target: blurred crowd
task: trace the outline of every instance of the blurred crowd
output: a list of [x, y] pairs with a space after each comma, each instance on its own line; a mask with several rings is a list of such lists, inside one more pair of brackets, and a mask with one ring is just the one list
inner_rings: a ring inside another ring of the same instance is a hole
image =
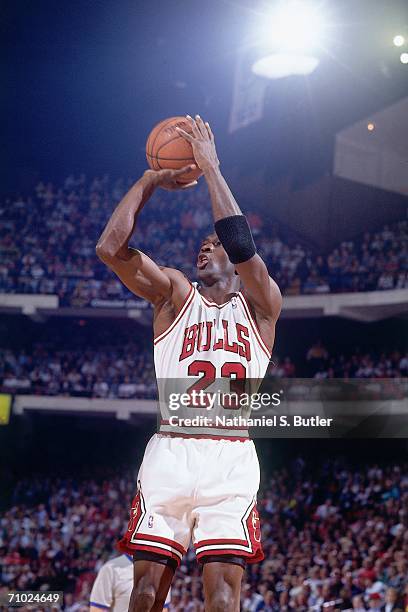
[[[39, 183], [31, 197], [8, 199], [0, 204], [0, 293], [57, 294], [63, 306], [98, 306], [100, 300], [123, 303], [134, 298], [127, 290], [95, 256], [95, 245], [111, 213], [133, 182], [129, 179], [113, 181], [107, 176], [88, 181], [85, 176], [76, 177], [69, 176], [60, 188], [50, 183]], [[408, 287], [408, 261], [407, 252], [408, 220], [388, 225], [375, 233], [365, 233], [358, 240], [343, 242], [328, 255], [318, 254], [273, 226], [267, 225], [255, 211], [245, 211], [249, 219], [259, 251], [264, 258], [272, 275], [277, 281], [283, 293], [289, 295], [337, 292], [381, 290]], [[195, 265], [200, 239], [211, 230], [212, 223], [208, 193], [202, 180], [198, 188], [185, 192], [156, 191], [141, 215], [134, 245], [153, 257], [158, 264], [179, 268], [191, 279], [195, 278]]]
[[17, 353], [10, 350], [0, 350], [0, 388], [10, 393], [26, 393], [42, 395], [58, 395], [101, 398], [149, 398], [155, 395], [156, 387], [153, 362], [150, 351], [140, 350], [140, 346], [132, 342], [121, 347], [75, 350], [60, 350], [52, 351], [44, 345], [38, 345], [30, 352], [23, 350]]
[[[408, 532], [406, 528], [408, 505], [408, 464], [369, 465], [352, 469], [344, 460], [326, 461], [315, 467], [298, 458], [285, 468], [270, 473], [263, 483], [258, 499], [265, 556], [263, 563], [247, 566], [242, 586], [241, 609], [245, 612], [312, 612], [346, 610], [394, 610], [406, 611], [408, 606]], [[38, 590], [43, 588], [65, 591], [65, 612], [82, 612], [87, 609], [92, 582], [101, 565], [115, 554], [115, 543], [127, 525], [127, 516], [135, 486], [135, 474], [113, 472], [85, 480], [40, 477], [20, 481], [15, 489], [11, 504], [0, 516], [0, 589]], [[201, 573], [190, 548], [177, 572], [172, 591], [171, 612], [204, 612]], [[383, 607], [392, 602], [395, 607]]]
[[326, 348], [321, 341], [317, 341], [310, 347], [305, 356], [305, 362], [301, 375], [318, 379], [343, 378], [396, 378], [408, 376], [408, 352], [403, 353], [399, 350], [383, 351], [378, 352], [374, 351], [367, 352], [356, 349], [347, 354], [343, 353], [331, 354]]
[[[141, 342], [134, 341], [118, 346], [99, 346], [59, 350], [44, 343], [38, 343], [30, 349], [13, 350], [9, 348], [0, 349], [0, 390], [10, 393], [46, 395], [58, 395], [101, 398], [153, 398], [156, 393], [155, 375], [151, 349]], [[354, 379], [369, 378], [398, 378], [408, 376], [408, 353], [404, 354], [397, 350], [374, 352], [361, 352], [356, 349], [349, 354], [331, 355], [320, 340], [311, 346], [302, 360], [293, 360], [289, 357], [280, 358], [274, 355], [266, 376], [277, 378]], [[65, 342], [61, 342], [59, 346], [67, 347]]]

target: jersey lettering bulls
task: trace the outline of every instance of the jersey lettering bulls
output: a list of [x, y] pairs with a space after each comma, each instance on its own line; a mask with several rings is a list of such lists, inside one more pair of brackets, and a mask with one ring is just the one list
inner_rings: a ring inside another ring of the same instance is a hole
[[[251, 350], [248, 327], [238, 323], [232, 323], [229, 330], [229, 321], [222, 318], [223, 337], [216, 339], [217, 319], [212, 320], [191, 325], [185, 328], [182, 350], [178, 360], [181, 361], [192, 355], [197, 351], [201, 353], [205, 353], [212, 351], [223, 350], [227, 352], [237, 353], [247, 361], [251, 361]], [[236, 341], [231, 341], [230, 338], [232, 334], [231, 328], [235, 328]]]
[[[228, 428], [218, 426], [210, 420], [216, 413], [209, 414], [207, 409], [200, 403], [198, 407], [192, 403], [181, 411], [169, 405], [170, 388], [173, 398], [177, 394], [197, 392], [214, 392], [221, 380], [224, 392], [233, 392], [239, 389], [255, 392], [266, 372], [270, 358], [270, 352], [261, 337], [247, 301], [241, 292], [233, 296], [231, 300], [221, 305], [210, 302], [200, 294], [196, 287], [192, 285], [185, 302], [177, 317], [167, 330], [154, 339], [154, 357], [156, 374], [158, 382], [161, 413], [160, 432], [205, 435], [209, 434], [213, 437], [246, 438], [248, 434], [246, 427]], [[199, 426], [177, 425], [177, 420], [181, 415], [190, 417], [207, 416], [207, 421]], [[238, 415], [237, 406], [233, 403], [223, 404], [217, 414]], [[245, 386], [246, 381], [250, 382], [250, 387]]]

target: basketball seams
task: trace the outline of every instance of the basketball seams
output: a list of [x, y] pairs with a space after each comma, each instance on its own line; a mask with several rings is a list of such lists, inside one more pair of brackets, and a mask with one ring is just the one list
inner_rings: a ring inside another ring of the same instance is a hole
[[153, 130], [153, 132], [156, 130], [156, 132], [150, 146], [151, 147], [148, 147], [150, 138], [152, 134], [152, 133], [150, 133], [146, 144], [146, 152], [147, 154], [147, 149], [150, 148], [150, 151], [153, 151], [153, 147], [158, 136], [163, 128], [164, 127], [172, 120], [170, 119], [166, 120], [164, 120], [156, 126]]
[[[152, 153], [153, 151], [154, 145], [157, 139], [157, 138], [163, 129], [170, 123], [175, 119], [171, 118], [167, 120], [163, 120], [161, 123], [163, 124], [162, 127], [160, 123], [156, 126], [157, 132], [154, 137], [154, 139], [151, 145], [150, 150]], [[147, 142], [148, 146], [149, 142], [150, 135]], [[149, 157], [155, 157], [150, 154], [149, 153]], [[146, 149], [148, 148], [146, 145]]]
[[[160, 170], [163, 170], [168, 168], [163, 168], [160, 164], [158, 159], [154, 157], [152, 157], [152, 160], [157, 163], [159, 171]], [[182, 185], [184, 184], [188, 184], [192, 179], [186, 180], [179, 180], [183, 177], [179, 177], [179, 179], [177, 182]], [[163, 159], [162, 157], [161, 159]]]
[[185, 161], [193, 163], [195, 163], [195, 159], [193, 158], [173, 158], [175, 157], [170, 158], [154, 156], [147, 154], [146, 155], [153, 160], [170, 161]]
[[[181, 135], [177, 135], [172, 138], [161, 144], [157, 151], [157, 153], [156, 157], [159, 157], [159, 153], [161, 149], [169, 144], [175, 140], [180, 139], [181, 139], [188, 144]], [[191, 145], [190, 146], [192, 149]], [[153, 148], [152, 149], [153, 151]]]
[[[159, 163], [158, 164], [158, 160], [154, 157], [149, 156], [152, 160], [153, 169], [157, 171], [158, 170], [162, 169]], [[156, 167], [157, 166], [159, 167]]]
[[[172, 117], [159, 123], [152, 131], [148, 137], [146, 144], [146, 158], [149, 166], [154, 170], [160, 170], [167, 169], [167, 165], [171, 166], [173, 161], [175, 166], [181, 167], [185, 165], [196, 164], [191, 145], [184, 140], [182, 136], [174, 132], [174, 126], [179, 123], [185, 130], [190, 132], [188, 124], [183, 116]], [[177, 152], [185, 154], [182, 157], [167, 157], [166, 153], [172, 155], [172, 146]], [[195, 180], [195, 175], [187, 178], [183, 175], [180, 179], [179, 183], [187, 183], [192, 180]], [[171, 136], [172, 131], [174, 135], [167, 141], [166, 136]], [[167, 153], [166, 146], [170, 145]], [[160, 155], [162, 151], [164, 156]], [[190, 175], [189, 171], [186, 175]]]

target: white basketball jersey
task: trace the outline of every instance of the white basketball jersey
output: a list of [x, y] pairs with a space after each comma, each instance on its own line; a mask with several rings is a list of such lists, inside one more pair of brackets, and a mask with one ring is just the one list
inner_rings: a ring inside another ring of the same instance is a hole
[[[247, 300], [241, 291], [227, 302], [220, 305], [209, 301], [192, 285], [185, 302], [177, 317], [167, 330], [154, 339], [154, 356], [156, 375], [158, 382], [162, 418], [160, 432], [175, 433], [174, 427], [168, 424], [171, 412], [162, 400], [161, 382], [171, 379], [186, 382], [177, 384], [185, 390], [194, 388], [211, 390], [211, 382], [223, 380], [233, 390], [238, 388], [234, 381], [250, 381], [252, 392], [256, 390], [265, 375], [270, 359], [270, 352], [261, 337]], [[178, 428], [179, 433], [211, 434], [212, 437], [249, 437], [245, 427], [242, 431], [219, 427], [214, 427], [214, 422], [211, 427]], [[190, 416], [196, 416], [204, 413], [198, 408], [190, 407]], [[237, 410], [227, 409], [227, 413], [237, 414]]]
[[[100, 568], [91, 591], [90, 600], [90, 604], [97, 608], [107, 609], [113, 612], [128, 612], [130, 599], [134, 580], [134, 574], [133, 561], [131, 556], [126, 553], [107, 562]], [[165, 607], [167, 608], [170, 602], [171, 595], [169, 590]]]

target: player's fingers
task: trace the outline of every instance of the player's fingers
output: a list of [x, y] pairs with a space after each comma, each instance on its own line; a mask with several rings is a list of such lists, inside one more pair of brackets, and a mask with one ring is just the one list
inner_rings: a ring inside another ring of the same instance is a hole
[[194, 141], [194, 136], [186, 132], [182, 129], [178, 127], [175, 128], [178, 133], [190, 143]]
[[195, 117], [195, 120], [199, 130], [202, 137], [207, 138], [208, 138], [208, 134], [205, 126], [203, 121], [201, 117], [197, 114]]
[[205, 122], [205, 126], [206, 128], [211, 141], [214, 142], [214, 136], [212, 132], [211, 128], [208, 122]]
[[193, 132], [193, 135], [196, 137], [201, 137], [201, 133], [199, 128], [198, 127], [196, 122], [190, 115], [186, 115], [186, 117], [190, 122], [191, 127]]
[[195, 164], [191, 164], [178, 169], [173, 171], [173, 176], [178, 176], [196, 169], [196, 165]]
[[197, 181], [193, 181], [189, 183], [185, 184], [186, 183], [180, 183], [176, 181], [172, 181], [174, 182], [161, 186], [166, 190], [171, 191], [182, 190], [193, 187], [197, 185]]
[[198, 183], [198, 181], [196, 180], [182, 186], [181, 189], [187, 189], [196, 186]]

